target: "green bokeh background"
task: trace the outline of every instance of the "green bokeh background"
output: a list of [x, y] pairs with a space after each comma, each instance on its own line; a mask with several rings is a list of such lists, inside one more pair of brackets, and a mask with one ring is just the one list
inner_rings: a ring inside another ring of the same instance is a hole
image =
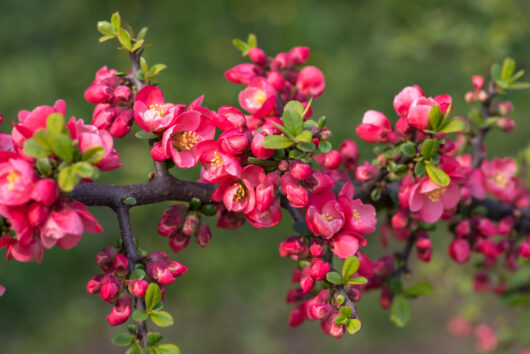
[[[243, 38], [250, 32], [257, 34], [260, 47], [273, 54], [301, 44], [313, 48], [309, 63], [320, 67], [327, 78], [326, 94], [314, 103], [314, 113], [327, 115], [333, 144], [354, 136], [354, 129], [367, 109], [377, 109], [395, 119], [391, 99], [404, 85], [419, 84], [428, 95], [452, 94], [455, 114], [465, 115], [464, 93], [470, 89], [470, 75], [488, 73], [490, 64], [510, 54], [523, 69], [530, 69], [530, 2], [526, 0], [424, 0], [352, 1], [280, 0], [139, 1], [3, 0], [0, 4], [0, 110], [5, 116], [2, 130], [8, 131], [19, 110], [52, 103], [60, 97], [67, 101], [67, 114], [90, 119], [93, 106], [83, 100], [84, 89], [91, 83], [95, 71], [104, 64], [122, 71], [128, 68], [127, 56], [111, 42], [99, 44], [95, 24], [117, 10], [136, 29], [149, 26], [148, 41], [153, 44], [144, 54], [151, 65], [159, 61], [168, 65], [158, 81], [169, 102], [186, 103], [205, 93], [205, 105], [213, 109], [223, 105], [237, 105], [237, 94], [242, 87], [227, 83], [222, 72], [241, 61], [238, 52], [231, 46], [231, 38]], [[377, 306], [377, 294], [366, 295], [359, 306], [364, 329], [356, 335], [337, 340], [321, 334], [317, 323], [309, 323], [293, 330], [286, 327], [290, 307], [283, 303], [294, 263], [278, 257], [277, 246], [290, 232], [287, 216], [279, 227], [261, 231], [246, 226], [235, 232], [214, 229], [212, 243], [204, 250], [194, 243], [174, 258], [189, 266], [189, 272], [169, 287], [166, 297], [167, 308], [177, 320], [175, 326], [162, 330], [168, 341], [176, 342], [184, 353], [379, 353], [391, 350], [395, 353], [470, 353], [473, 342], [452, 339], [444, 326], [454, 307], [452, 303], [438, 301], [436, 297], [414, 301], [413, 322], [404, 329], [397, 329], [387, 320], [388, 314]], [[119, 239], [117, 224], [110, 210], [91, 209], [106, 230], [100, 235], [86, 234], [77, 247], [69, 251], [54, 249], [47, 252], [41, 265], [1, 261], [0, 281], [8, 290], [0, 300], [0, 352], [5, 353], [121, 353], [122, 349], [110, 345], [110, 337], [121, 330], [109, 327], [104, 318], [112, 306], [85, 292], [86, 281], [99, 271], [94, 261], [95, 252]], [[125, 167], [101, 177], [100, 182], [121, 184], [143, 182], [152, 167], [148, 149], [132, 136], [116, 143]], [[512, 135], [495, 132], [488, 138], [492, 155], [512, 155], [528, 143], [530, 102], [527, 91], [513, 95], [517, 128]], [[146, 250], [168, 250], [166, 240], [156, 234], [156, 225], [165, 205], [132, 209], [133, 227], [140, 242]], [[443, 268], [448, 235], [440, 232], [440, 251], [434, 253], [433, 267]], [[368, 254], [379, 255], [379, 236], [374, 234]], [[196, 178], [196, 171], [174, 171], [179, 177]], [[370, 157], [366, 144], [360, 144], [364, 158]]]

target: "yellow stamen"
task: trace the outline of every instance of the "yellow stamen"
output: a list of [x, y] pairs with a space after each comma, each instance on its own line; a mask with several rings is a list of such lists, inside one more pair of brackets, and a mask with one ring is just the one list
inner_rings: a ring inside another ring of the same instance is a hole
[[255, 94], [253, 98], [255, 102], [259, 104], [261, 107], [265, 101], [267, 97], [264, 91], [262, 90], [258, 90]]
[[245, 185], [243, 183], [239, 183], [238, 186], [236, 193], [233, 198], [233, 200], [237, 202], [241, 200], [246, 197], [247, 193], [247, 189]]
[[7, 176], [6, 178], [9, 183], [9, 185], [8, 190], [10, 191], [14, 189], [15, 188], [14, 185], [20, 176], [21, 175], [14, 170], [11, 170]]
[[433, 202], [439, 202], [440, 200], [440, 196], [444, 194], [446, 192], [446, 188], [439, 188], [427, 193], [427, 197]]
[[224, 161], [221, 155], [216, 151], [214, 153], [214, 158], [211, 162], [211, 168], [215, 170], [223, 166]]
[[159, 116], [163, 116], [165, 115], [167, 110], [166, 105], [156, 104], [148, 106], [150, 110], [154, 110]]
[[499, 187], [504, 188], [509, 183], [509, 179], [507, 173], [502, 171], [499, 172], [493, 176], [493, 180]]
[[188, 151], [192, 149], [198, 142], [198, 138], [196, 132], [190, 131], [183, 131], [185, 132], [180, 132], [177, 134], [173, 136], [173, 144], [175, 148], [179, 151]]
[[352, 215], [352, 216], [355, 220], [355, 222], [359, 224], [362, 223], [362, 219], [360, 215], [360, 214], [357, 209], [353, 208]]
[[333, 218], [330, 214], [326, 213], [324, 213], [320, 215], [325, 219], [325, 220], [329, 222], [329, 221], [333, 219]]

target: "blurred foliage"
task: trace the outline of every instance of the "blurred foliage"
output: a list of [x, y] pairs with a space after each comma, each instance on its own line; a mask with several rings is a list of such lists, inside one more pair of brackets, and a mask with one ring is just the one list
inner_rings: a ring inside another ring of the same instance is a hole
[[[93, 106], [83, 100], [83, 93], [98, 68], [104, 65], [127, 71], [127, 56], [115, 50], [115, 44], [97, 42], [96, 22], [118, 10], [135, 29], [149, 26], [147, 60], [169, 65], [158, 80], [169, 102], [187, 103], [204, 93], [208, 108], [237, 104], [238, 87], [227, 82], [222, 73], [241, 60], [230, 39], [244, 37], [250, 32], [257, 34], [259, 45], [271, 55], [300, 44], [313, 48], [309, 63], [321, 67], [327, 78], [326, 94], [314, 103], [315, 115], [326, 113], [335, 144], [354, 135], [354, 129], [367, 109], [378, 109], [393, 119], [392, 98], [404, 85], [419, 84], [428, 95], [452, 94], [455, 114], [466, 115], [463, 94], [471, 88], [470, 75], [488, 73], [490, 64], [510, 54], [522, 69], [530, 69], [530, 3], [526, 0], [422, 0], [352, 1], [280, 0], [139, 1], [3, 0], [0, 4], [0, 110], [5, 116], [3, 130], [8, 131], [18, 111], [64, 98], [67, 102], [67, 114], [90, 120]], [[287, 327], [289, 308], [284, 303], [293, 263], [279, 258], [276, 245], [290, 233], [287, 215], [279, 229], [259, 231], [247, 226], [235, 233], [215, 229], [212, 243], [204, 250], [194, 244], [175, 257], [191, 270], [168, 289], [167, 304], [177, 323], [163, 332], [186, 353], [345, 353], [350, 352], [379, 353], [390, 347], [397, 353], [469, 353], [472, 343], [452, 340], [445, 330], [447, 303], [426, 297], [413, 302], [413, 323], [398, 331], [388, 320], [388, 313], [378, 308], [376, 293], [365, 296], [359, 306], [364, 328], [357, 334], [339, 341], [321, 334], [316, 322], [292, 330]], [[0, 282], [8, 287], [6, 294], [0, 301], [0, 341], [4, 353], [120, 353], [109, 341], [118, 330], [109, 327], [104, 319], [111, 307], [85, 291], [86, 281], [99, 271], [94, 261], [95, 252], [119, 239], [116, 222], [110, 209], [91, 209], [106, 229], [102, 235], [86, 235], [74, 250], [49, 250], [42, 265], [1, 262]], [[132, 137], [116, 143], [125, 165], [121, 170], [103, 175], [100, 182], [129, 183], [145, 181], [151, 165], [148, 149]], [[517, 127], [513, 134], [491, 133], [489, 148], [494, 155], [514, 155], [528, 140], [530, 103], [527, 92], [513, 94]], [[134, 229], [142, 245], [149, 250], [168, 249], [166, 240], [156, 234], [156, 224], [164, 205], [133, 209]], [[439, 232], [433, 264], [443, 266], [448, 240], [447, 233]], [[368, 254], [380, 254], [378, 236], [374, 235]], [[177, 171], [177, 175], [195, 179], [198, 171]], [[361, 144], [363, 157], [371, 157], [366, 145]], [[434, 281], [435, 291], [442, 287]], [[421, 271], [414, 278], [421, 281]]]

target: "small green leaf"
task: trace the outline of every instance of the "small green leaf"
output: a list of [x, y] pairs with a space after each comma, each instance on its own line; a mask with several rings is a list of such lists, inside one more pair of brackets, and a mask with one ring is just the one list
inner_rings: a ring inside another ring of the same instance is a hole
[[515, 71], [515, 61], [511, 58], [508, 57], [504, 59], [504, 60], [501, 71], [501, 79], [504, 81], [510, 82], [512, 76]]
[[131, 273], [129, 278], [132, 280], [142, 280], [145, 278], [146, 274], [146, 273], [144, 270], [140, 269], [136, 269]]
[[295, 139], [298, 141], [303, 142], [311, 142], [313, 137], [310, 131], [306, 130], [305, 130], [298, 134]]
[[515, 83], [510, 86], [510, 88], [516, 90], [529, 89], [530, 87], [530, 83], [526, 82], [518, 82], [520, 83]]
[[251, 33], [248, 36], [247, 42], [249, 47], [252, 48], [256, 48], [257, 46], [257, 38], [255, 34]]
[[125, 353], [126, 354], [137, 354], [136, 345], [137, 344], [134, 344], [130, 346]]
[[136, 131], [135, 136], [138, 138], [143, 140], [147, 140], [151, 139], [156, 138], [156, 135], [154, 133], [143, 131], [145, 130], [141, 130], [137, 132]]
[[425, 282], [421, 282], [413, 285], [405, 289], [405, 293], [412, 296], [429, 295], [433, 292], [433, 286], [429, 283]]
[[276, 127], [283, 133], [288, 137], [293, 137], [293, 135], [291, 131], [289, 130], [284, 126], [280, 124], [273, 122], [271, 123]]
[[143, 27], [138, 33], [137, 37], [135, 38], [138, 40], [143, 40], [145, 37], [147, 33], [148, 29], [148, 27]]
[[119, 12], [114, 12], [111, 17], [111, 21], [110, 21], [113, 26], [117, 29], [121, 27], [121, 18]]
[[119, 42], [120, 42], [123, 47], [130, 51], [132, 48], [130, 35], [128, 31], [122, 28], [120, 28], [117, 33]]
[[51, 172], [52, 169], [51, 164], [48, 158], [47, 157], [44, 157], [37, 159], [36, 164], [37, 169], [41, 175], [46, 176], [48, 176]]
[[160, 333], [154, 332], [149, 332], [147, 335], [147, 342], [149, 346], [152, 346], [158, 343], [163, 337]]
[[59, 188], [63, 191], [67, 192], [72, 191], [75, 186], [79, 181], [80, 179], [76, 172], [72, 167], [68, 166], [66, 167], [65, 167], [59, 172], [58, 177], [58, 182]]
[[248, 45], [248, 44], [243, 41], [239, 39], [234, 39], [232, 42], [235, 47], [242, 52], [242, 55], [245, 56], [247, 55], [249, 49], [251, 49]]
[[130, 345], [133, 341], [133, 338], [131, 334], [125, 333], [121, 333], [116, 335], [112, 338], [112, 342], [114, 345], [121, 346], [126, 346]]
[[158, 346], [157, 347], [157, 348], [161, 354], [180, 354], [180, 350], [176, 345], [172, 344], [162, 344]]
[[414, 157], [416, 153], [416, 148], [415, 144], [411, 143], [405, 143], [400, 146], [401, 153], [402, 152], [405, 156], [410, 157]]
[[140, 57], [140, 67], [143, 72], [147, 73], [149, 70], [149, 69], [146, 59], [144, 57]]
[[135, 325], [131, 324], [128, 324], [127, 329], [130, 334], [135, 334], [137, 333], [137, 329]]
[[144, 43], [144, 42], [143, 38], [142, 40], [139, 40], [135, 42], [131, 49], [131, 52], [135, 52], [140, 48], [141, 48]]
[[155, 283], [150, 283], [147, 289], [145, 296], [146, 310], [150, 310], [154, 308], [161, 300], [161, 294], [160, 287]]
[[389, 284], [391, 292], [394, 294], [398, 294], [402, 292], [402, 283], [400, 279], [398, 278], [392, 278]]
[[342, 305], [344, 303], [345, 299], [345, 297], [341, 294], [340, 294], [336, 296], [336, 302], [338, 305]]
[[62, 134], [57, 136], [51, 140], [52, 149], [55, 154], [56, 155], [63, 160], [68, 163], [72, 162], [74, 151], [74, 147], [70, 138], [66, 134]]
[[349, 334], [353, 334], [352, 335], [359, 331], [361, 328], [361, 322], [357, 319], [350, 319], [347, 324], [346, 328]]
[[284, 136], [276, 135], [272, 135], [268, 136], [265, 136], [263, 143], [263, 147], [273, 149], [284, 149], [289, 147], [294, 144], [293, 143], [290, 139]]
[[331, 283], [337, 285], [341, 285], [342, 283], [342, 279], [338, 272], [330, 272], [326, 274], [326, 279]]
[[319, 118], [318, 123], [318, 128], [320, 129], [324, 128], [327, 122], [327, 118], [324, 116], [323, 116]]
[[445, 124], [444, 125], [440, 130], [442, 132], [446, 133], [450, 133], [459, 132], [465, 130], [467, 127], [465, 123], [461, 120], [457, 119], [453, 119]]
[[101, 160], [104, 156], [105, 152], [103, 147], [101, 146], [95, 146], [85, 151], [82, 155], [81, 160], [87, 162], [91, 164], [96, 164], [101, 161]]
[[438, 128], [444, 117], [442, 113], [439, 105], [435, 105], [430, 108], [429, 113], [429, 127], [434, 131], [438, 131]]
[[431, 159], [433, 155], [437, 152], [440, 144], [438, 140], [434, 139], [428, 139], [424, 141], [424, 142], [421, 149], [421, 155], [427, 160]]
[[347, 281], [348, 284], [358, 285], [362, 284], [366, 284], [368, 281], [368, 279], [364, 277], [360, 276], [357, 277], [349, 278]]
[[165, 327], [173, 325], [174, 322], [172, 316], [168, 312], [164, 311], [150, 311], [149, 315], [150, 315], [151, 320], [157, 325], [161, 327]]
[[350, 318], [352, 315], [352, 309], [348, 306], [341, 306], [339, 310], [340, 314], [341, 314], [347, 318]]
[[72, 167], [79, 176], [83, 178], [93, 178], [96, 176], [98, 172], [97, 168], [96, 168], [87, 162], [77, 162], [79, 163], [75, 163]]
[[426, 173], [426, 166], [423, 160], [421, 160], [416, 163], [414, 171], [417, 177], [420, 178], [424, 177]]
[[292, 100], [288, 102], [287, 103], [284, 108], [284, 112], [288, 111], [292, 111], [296, 113], [301, 117], [304, 111], [304, 107], [301, 102], [294, 100]]
[[378, 201], [381, 197], [382, 193], [380, 188], [374, 188], [370, 194], [372, 200], [374, 201]]
[[496, 63], [492, 65], [491, 69], [491, 73], [492, 77], [496, 82], [501, 80], [501, 66], [497, 63]]
[[97, 23], [97, 27], [98, 31], [104, 35], [110, 36], [114, 37], [116, 34], [116, 30], [112, 24], [110, 22], [106, 21], [98, 21]]
[[427, 165], [426, 166], [426, 170], [429, 177], [433, 182], [441, 186], [448, 186], [450, 182], [450, 178], [449, 177], [444, 171], [437, 167], [431, 164]]
[[296, 136], [302, 132], [303, 128], [303, 120], [299, 113], [298, 113], [293, 110], [285, 110], [283, 115], [281, 119], [285, 128], [290, 134], [291, 135]]
[[149, 317], [149, 316], [145, 311], [138, 309], [133, 312], [132, 317], [135, 321], [140, 322], [146, 321]]
[[125, 198], [124, 198], [122, 202], [127, 205], [136, 205], [137, 203], [136, 199], [134, 197], [129, 196]]
[[470, 118], [475, 124], [480, 125], [482, 124], [483, 120], [484, 119], [482, 114], [478, 109], [474, 108], [470, 111]]
[[332, 147], [330, 142], [328, 141], [322, 141], [318, 143], [318, 151], [319, 151], [324, 154], [326, 154], [331, 151]]
[[289, 151], [289, 158], [292, 159], [302, 159], [305, 155], [305, 153], [297, 149], [292, 149], [294, 150]]
[[334, 321], [336, 325], [340, 326], [345, 325], [347, 324], [349, 320], [344, 314], [339, 314], [341, 315], [336, 316]]
[[311, 142], [303, 142], [298, 144], [297, 143], [297, 148], [300, 150], [307, 152], [311, 152], [315, 150], [315, 144]]
[[109, 40], [114, 38], [116, 36], [112, 35], [106, 35], [101, 37], [97, 40], [101, 43], [102, 43]]
[[37, 130], [34, 134], [32, 138], [35, 142], [39, 146], [48, 150], [51, 150], [50, 136], [46, 130], [41, 128]]
[[318, 123], [316, 121], [309, 119], [304, 121], [303, 126], [306, 129], [316, 128], [318, 127]]
[[157, 75], [163, 70], [167, 68], [167, 65], [159, 63], [160, 64], [154, 64], [149, 70], [149, 76], [152, 77]]
[[390, 311], [390, 320], [395, 323], [399, 327], [404, 327], [409, 321], [411, 317], [411, 312], [410, 305], [405, 297], [401, 295], [397, 295], [394, 299]]
[[350, 256], [344, 261], [342, 269], [342, 278], [343, 282], [347, 282], [347, 281], [352, 275], [356, 273], [359, 268], [360, 264], [360, 262], [359, 258], [354, 256]]
[[25, 155], [32, 157], [37, 158], [45, 157], [51, 154], [53, 152], [49, 149], [43, 147], [36, 143], [37, 142], [33, 139], [28, 139], [24, 142], [23, 146], [23, 150]]
[[51, 113], [47, 118], [46, 122], [47, 130], [49, 134], [52, 138], [62, 133], [64, 129], [65, 125], [65, 120], [63, 115], [59, 113]]

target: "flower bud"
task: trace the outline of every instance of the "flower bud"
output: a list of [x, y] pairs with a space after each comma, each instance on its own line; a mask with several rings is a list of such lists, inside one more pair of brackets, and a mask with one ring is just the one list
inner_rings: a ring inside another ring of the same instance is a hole
[[174, 277], [179, 277], [187, 272], [187, 267], [180, 263], [175, 261], [169, 261], [168, 266], [167, 264], [167, 269], [169, 269]]
[[295, 160], [297, 161], [291, 161], [289, 168], [289, 170], [291, 174], [295, 179], [300, 180], [305, 180], [311, 177], [313, 173], [313, 170], [310, 165], [301, 162], [301, 161]]
[[328, 169], [335, 169], [339, 167], [341, 162], [341, 156], [338, 150], [332, 150], [331, 151], [325, 154], [323, 154], [315, 156], [315, 160], [324, 167]]
[[300, 72], [297, 77], [296, 86], [297, 90], [301, 95], [308, 96], [312, 96], [315, 98], [319, 97], [324, 91], [325, 87], [325, 80], [324, 76], [320, 70], [314, 66], [305, 66]]
[[484, 273], [479, 273], [475, 276], [474, 281], [474, 287], [475, 291], [479, 292], [483, 292], [489, 289], [490, 285], [490, 279], [488, 275]]
[[306, 62], [310, 54], [310, 48], [308, 47], [293, 47], [287, 54], [291, 63], [292, 62], [293, 65], [301, 65]]
[[431, 252], [432, 244], [427, 232], [421, 231], [419, 231], [416, 236], [416, 240], [417, 254], [419, 259], [425, 262], [429, 262], [431, 258]]
[[113, 262], [114, 271], [115, 271], [117, 275], [122, 276], [126, 275], [129, 271], [128, 266], [129, 268], [129, 262], [126, 256], [122, 254], [118, 254], [114, 257]]
[[244, 63], [235, 66], [227, 71], [225, 73], [225, 77], [231, 82], [237, 84], [241, 84], [248, 85], [253, 78], [262, 74], [262, 70], [257, 66], [253, 64], [248, 63]]
[[279, 248], [279, 253], [281, 257], [297, 256], [305, 254], [307, 251], [307, 245], [303, 241], [302, 237], [295, 236], [291, 236], [281, 242]]
[[224, 132], [219, 136], [218, 141], [220, 144], [222, 150], [227, 153], [233, 155], [237, 155], [241, 154], [247, 150], [250, 144], [250, 137], [251, 139], [250, 131], [241, 131], [235, 128]]
[[109, 131], [112, 136], [118, 138], [122, 138], [126, 136], [129, 132], [134, 118], [132, 110], [127, 109], [122, 111], [114, 121], [111, 126]]
[[257, 64], [257, 65], [264, 66], [267, 64], [267, 57], [265, 53], [262, 49], [258, 48], [251, 48], [248, 52], [248, 53], [250, 60]]
[[174, 232], [180, 228], [184, 222], [184, 218], [187, 211], [187, 207], [181, 204], [177, 204], [169, 207], [165, 210], [159, 222], [157, 232], [163, 236], [167, 236]]
[[321, 281], [326, 279], [326, 276], [330, 269], [329, 263], [321, 260], [317, 258], [316, 258], [311, 261], [310, 267], [309, 265], [310, 270], [310, 274], [312, 278], [313, 278], [317, 281]]
[[84, 96], [85, 100], [91, 103], [104, 103], [109, 102], [113, 98], [114, 90], [110, 87], [103, 85], [92, 85], [85, 90]]
[[204, 223], [201, 222], [201, 223], [198, 230], [196, 234], [196, 239], [200, 247], [206, 247], [210, 241], [212, 236], [208, 224]]
[[311, 290], [314, 286], [315, 285], [315, 281], [313, 277], [311, 277], [310, 271], [310, 267], [308, 266], [302, 270], [300, 281], [300, 286], [303, 292], [306, 293]]
[[177, 232], [172, 233], [169, 238], [169, 244], [171, 248], [174, 253], [178, 253], [178, 252], [189, 245], [190, 241], [190, 237], [186, 235], [179, 231], [175, 231]]
[[484, 79], [482, 76], [478, 75], [474, 75], [473, 77], [472, 75], [472, 82], [474, 91], [478, 91], [482, 89], [484, 85]]
[[500, 220], [497, 226], [497, 234], [504, 235], [508, 235], [512, 230], [515, 224], [515, 219], [511, 216], [506, 216]]
[[282, 52], [283, 53], [278, 53], [271, 63], [270, 66], [272, 71], [278, 71], [284, 69], [288, 66], [288, 59], [287, 54]]
[[515, 121], [512, 119], [504, 117], [502, 117], [497, 120], [497, 126], [502, 130], [509, 133], [513, 131], [515, 127]]
[[354, 285], [350, 284], [345, 284], [344, 286], [344, 290], [345, 290], [349, 299], [354, 302], [359, 302], [361, 299], [362, 295], [361, 293]]
[[504, 101], [495, 104], [495, 107], [501, 115], [505, 116], [511, 114], [513, 111], [513, 106], [511, 102], [509, 101]]
[[379, 300], [380, 305], [383, 309], [387, 309], [391, 306], [392, 302], [393, 295], [389, 287], [390, 286], [384, 285], [382, 289], [381, 294]]
[[131, 311], [130, 298], [128, 294], [124, 294], [117, 302], [111, 311], [111, 313], [107, 316], [107, 320], [111, 326], [116, 326], [126, 322], [130, 315]]
[[114, 276], [108, 276], [108, 281], [104, 284], [101, 286], [100, 293], [100, 297], [105, 301], [110, 303], [114, 303], [116, 301], [117, 297], [118, 296], [121, 289], [121, 282], [117, 280]]
[[301, 288], [297, 288], [293, 289], [290, 289], [288, 292], [286, 300], [287, 303], [294, 303], [302, 299], [304, 295], [304, 294]]
[[377, 172], [377, 166], [374, 165], [367, 161], [366, 160], [363, 164], [358, 167], [357, 168], [355, 172], [356, 179], [360, 182], [365, 182], [373, 178]]
[[31, 198], [36, 201], [40, 202], [45, 206], [49, 206], [53, 204], [57, 199], [59, 192], [56, 182], [51, 178], [49, 179], [41, 179], [37, 181], [34, 187]]
[[264, 160], [268, 159], [274, 154], [274, 150], [263, 147], [264, 135], [258, 132], [256, 132], [253, 137], [251, 144], [251, 148], [252, 152], [257, 158], [264, 159]]
[[95, 262], [100, 266], [103, 271], [107, 271], [110, 267], [114, 258], [114, 257], [117, 253], [117, 251], [115, 247], [107, 247], [102, 250], [96, 254], [96, 257]]
[[408, 223], [408, 213], [406, 212], [402, 209], [400, 209], [392, 216], [391, 221], [392, 227], [395, 229], [401, 229], [406, 227]]
[[147, 274], [155, 280], [158, 284], [163, 285], [169, 285], [177, 279], [168, 268], [162, 266], [158, 263], [152, 262], [147, 264]]
[[200, 220], [200, 219], [197, 215], [192, 213], [193, 214], [188, 214], [186, 218], [182, 227], [182, 231], [185, 235], [190, 236], [194, 235], [197, 231], [199, 226]]
[[305, 311], [302, 304], [298, 306], [293, 308], [290, 313], [289, 318], [289, 326], [292, 327], [296, 327], [303, 323], [306, 318], [305, 315]]
[[311, 242], [310, 248], [310, 252], [312, 257], [317, 258], [319, 258], [323, 256], [324, 254], [324, 247], [321, 240], [315, 239]]
[[333, 187], [334, 181], [331, 177], [324, 173], [319, 172], [315, 172], [312, 177], [304, 182], [307, 188], [311, 193], [318, 194], [328, 191]]
[[109, 129], [116, 118], [120, 113], [120, 109], [117, 107], [113, 107], [108, 104], [101, 103], [96, 106], [93, 113], [92, 125], [96, 126], [97, 128], [106, 130]]
[[524, 259], [530, 258], [530, 236], [525, 239], [525, 240], [521, 245], [520, 249], [520, 253], [521, 257], [526, 258]]
[[335, 314], [321, 321], [321, 327], [322, 331], [326, 334], [328, 334], [336, 338], [339, 338], [343, 336], [345, 331], [344, 325], [337, 325], [335, 322], [335, 318], [339, 315]]
[[475, 100], [475, 93], [471, 91], [466, 92], [466, 93], [464, 98], [467, 103], [473, 103]]
[[143, 280], [131, 280], [128, 285], [129, 292], [135, 297], [138, 298], [142, 298], [144, 297], [149, 284], [147, 281]]
[[470, 246], [468, 241], [464, 239], [460, 238], [455, 238], [451, 243], [449, 247], [449, 253], [452, 259], [459, 264], [466, 263], [470, 258]]
[[459, 221], [456, 226], [455, 229], [456, 235], [459, 237], [465, 237], [469, 235], [471, 231], [471, 224], [469, 219], [464, 219], [460, 221]]
[[101, 274], [94, 276], [87, 284], [86, 291], [91, 294], [95, 294], [99, 292], [103, 284], [107, 281], [107, 277], [103, 274]]
[[486, 91], [482, 90], [478, 93], [477, 97], [478, 101], [483, 102], [484, 102], [488, 99], [488, 95]]
[[458, 336], [464, 338], [469, 336], [472, 330], [470, 321], [465, 318], [461, 316], [455, 316], [449, 321], [448, 326], [447, 326], [450, 333], [456, 336]]
[[282, 91], [284, 87], [285, 83], [285, 81], [283, 77], [280, 73], [275, 71], [272, 71], [267, 74], [267, 81], [278, 91]]
[[359, 152], [358, 148], [356, 144], [353, 140], [344, 140], [340, 145], [339, 150], [341, 157], [343, 165], [349, 170], [353, 170], [356, 168], [359, 157]]
[[131, 101], [132, 97], [132, 92], [130, 88], [126, 86], [120, 85], [121, 86], [117, 86], [114, 90], [114, 97], [123, 102], [127, 102]]
[[44, 207], [41, 203], [35, 202], [31, 202], [28, 207], [27, 212], [27, 218], [31, 226], [36, 227], [42, 224], [46, 219], [48, 215], [48, 208]]

